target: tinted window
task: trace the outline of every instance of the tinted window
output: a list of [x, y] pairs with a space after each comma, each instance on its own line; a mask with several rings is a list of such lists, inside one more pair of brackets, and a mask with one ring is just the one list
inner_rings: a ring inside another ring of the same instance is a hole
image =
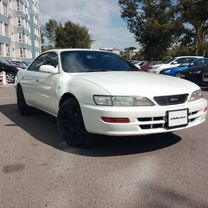
[[122, 59], [122, 58], [115, 54], [105, 52], [87, 51], [65, 51], [61, 53], [61, 59], [62, 67], [65, 72], [89, 72], [110, 71], [127, 71], [138, 70], [136, 67]]
[[190, 61], [191, 60], [193, 59], [191, 58], [180, 58], [175, 61], [176, 62], [179, 64], [186, 63]]
[[200, 66], [204, 64], [205, 63], [203, 59], [199, 59], [201, 60], [197, 60], [193, 62], [193, 66]]
[[174, 57], [162, 63], [164, 64], [168, 64], [174, 60], [175, 60], [175, 57]]
[[58, 63], [58, 57], [56, 53], [50, 52], [51, 53], [47, 53], [43, 54], [36, 59], [30, 66], [28, 69], [28, 70], [33, 71], [39, 71], [39, 67], [42, 65], [50, 65], [56, 67], [57, 67]]

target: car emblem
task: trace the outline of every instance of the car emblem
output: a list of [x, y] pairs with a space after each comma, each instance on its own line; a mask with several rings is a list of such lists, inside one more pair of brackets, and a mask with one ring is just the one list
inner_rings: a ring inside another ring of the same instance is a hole
[[179, 98], [175, 97], [174, 98], [170, 98], [170, 100], [168, 101], [173, 102], [178, 102], [179, 100]]

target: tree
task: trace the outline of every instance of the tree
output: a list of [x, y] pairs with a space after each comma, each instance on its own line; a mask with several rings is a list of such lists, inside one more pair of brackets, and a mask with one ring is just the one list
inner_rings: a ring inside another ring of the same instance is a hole
[[183, 40], [187, 40], [185, 42], [186, 44], [188, 40], [188, 45], [193, 45], [195, 49], [195, 53], [198, 54], [203, 55], [205, 49], [207, 45], [208, 33], [208, 1], [206, 0], [179, 0], [177, 5], [178, 11], [178, 15], [180, 16], [181, 20], [184, 24], [184, 25], [186, 32], [184, 36], [182, 41], [182, 45], [185, 45]]
[[49, 45], [50, 44], [53, 46], [55, 46], [56, 38], [56, 30], [58, 29], [59, 25], [59, 23], [54, 19], [49, 19], [49, 21], [45, 24], [44, 29], [45, 36], [46, 36], [49, 41]]
[[65, 23], [64, 26], [60, 24], [56, 31], [56, 44], [55, 44], [57, 48], [90, 48], [91, 46], [92, 40], [87, 28], [85, 26], [81, 26], [73, 23], [70, 21], [69, 21]]
[[173, 5], [171, 0], [119, 0], [119, 4], [121, 7], [121, 16], [127, 23], [129, 30], [134, 34], [136, 41], [140, 43], [143, 48], [142, 53], [145, 59], [150, 60], [160, 60], [166, 53], [168, 49], [179, 35], [181, 34], [182, 30], [182, 26], [180, 22], [176, 16], [176, 10], [174, 5]]

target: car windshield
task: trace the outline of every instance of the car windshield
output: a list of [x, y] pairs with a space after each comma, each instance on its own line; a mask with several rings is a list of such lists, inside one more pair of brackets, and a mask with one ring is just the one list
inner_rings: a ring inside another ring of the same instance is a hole
[[138, 71], [138, 69], [132, 64], [122, 59], [122, 58], [115, 54], [106, 52], [94, 51], [65, 51], [61, 53], [61, 61], [62, 67], [65, 72], [75, 73], [84, 72], [92, 72], [111, 71]]
[[172, 58], [164, 62], [163, 63], [163, 64], [167, 64], [173, 61], [174, 59], [175, 61], [175, 57]]
[[9, 63], [5, 60], [0, 60], [1, 63], [4, 64], [9, 65]]
[[192, 64], [194, 60], [197, 60], [195, 59], [188, 59], [188, 60], [181, 64], [180, 66], [187, 66], [191, 64], [191, 62]]

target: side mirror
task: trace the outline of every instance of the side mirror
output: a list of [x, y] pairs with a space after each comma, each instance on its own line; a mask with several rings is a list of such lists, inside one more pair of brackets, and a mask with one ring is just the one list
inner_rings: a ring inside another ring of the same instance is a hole
[[178, 64], [178, 62], [176, 61], [175, 61], [170, 64], [176, 65], [174, 64]]
[[42, 72], [46, 73], [57, 74], [58, 73], [58, 69], [53, 66], [49, 65], [42, 65], [41, 67], [40, 65], [39, 71]]

